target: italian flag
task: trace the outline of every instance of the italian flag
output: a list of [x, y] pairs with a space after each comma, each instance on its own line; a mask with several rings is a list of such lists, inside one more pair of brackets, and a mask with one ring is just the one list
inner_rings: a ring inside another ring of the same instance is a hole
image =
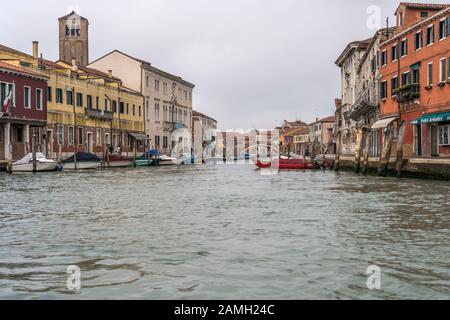
[[8, 95], [4, 101], [3, 104], [3, 112], [6, 113], [10, 113], [11, 102], [12, 96], [12, 92], [10, 91]]

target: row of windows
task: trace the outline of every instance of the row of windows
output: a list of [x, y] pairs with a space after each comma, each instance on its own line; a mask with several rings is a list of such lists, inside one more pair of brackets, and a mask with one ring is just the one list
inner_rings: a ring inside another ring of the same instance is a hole
[[[187, 91], [180, 88], [178, 88], [178, 91], [177, 98], [186, 100], [187, 101], [192, 101], [192, 93]], [[154, 80], [154, 89], [156, 93], [160, 93], [160, 80]], [[164, 95], [168, 95], [169, 94], [168, 90], [168, 86], [167, 82], [163, 82], [162, 90]], [[147, 75], [146, 80], [146, 88], [149, 88], [150, 84], [150, 79]]]
[[[421, 67], [417, 66], [409, 71], [402, 73], [401, 86], [404, 86], [410, 84], [420, 84], [420, 68]], [[439, 64], [439, 84], [444, 84], [448, 81], [450, 81], [450, 57], [440, 59]], [[427, 87], [430, 88], [434, 85], [434, 62], [429, 62], [426, 67], [427, 75]], [[380, 95], [381, 99], [386, 99], [388, 95], [388, 81], [386, 80], [380, 83]], [[391, 96], [396, 96], [397, 93], [396, 90], [399, 89], [399, 85], [398, 76], [391, 77]]]
[[[0, 99], [2, 106], [5, 100], [10, 96], [11, 102], [11, 106], [15, 107], [15, 85], [10, 83], [0, 82]], [[23, 104], [25, 109], [32, 109], [32, 88], [28, 86], [24, 86], [23, 91], [23, 97], [24, 99]], [[40, 111], [43, 110], [43, 90], [38, 88], [35, 91], [35, 108]]]
[[[180, 108], [178, 108], [170, 106], [163, 105], [163, 118], [161, 119], [161, 113], [160, 115], [161, 110], [160, 105], [159, 103], [155, 103], [154, 112], [154, 116], [155, 122], [160, 122], [161, 120], [166, 122], [179, 122], [186, 123], [190, 121], [191, 117], [191, 112], [189, 112]], [[149, 102], [147, 102], [147, 119], [150, 120], [149, 115]]]
[[75, 27], [70, 27], [66, 25], [66, 36], [80, 36], [81, 34], [80, 28], [79, 26]]
[[[138, 105], [138, 109], [134, 103], [131, 107], [129, 103], [121, 102], [119, 104], [119, 112], [122, 114], [130, 114], [134, 116], [138, 115], [140, 118], [142, 115], [142, 107]], [[86, 99], [86, 109], [93, 109], [100, 110], [100, 100], [99, 96], [95, 97], [95, 109], [94, 106], [93, 96], [87, 94]], [[118, 113], [117, 105], [117, 101], [115, 100], [112, 101], [112, 107], [109, 99], [105, 98], [104, 101], [104, 111], [109, 111], [114, 113]], [[58, 104], [64, 104], [64, 93], [63, 89], [56, 88], [56, 97], [55, 102]], [[73, 91], [71, 90], [66, 90], [66, 104], [73, 106], [74, 102]], [[77, 107], [84, 107], [84, 103], [83, 94], [78, 92], [75, 98]], [[52, 87], [48, 87], [47, 97], [49, 102], [52, 102], [53, 98], [53, 92]]]
[[[422, 30], [416, 33], [414, 37], [414, 49], [417, 51], [423, 48], [425, 39], [425, 46], [430, 46], [435, 43], [435, 35], [436, 37], [435, 25], [429, 25], [425, 31]], [[403, 57], [408, 56], [409, 43], [408, 39], [403, 39], [400, 43], [400, 45], [397, 44], [392, 46], [390, 53], [390, 61], [393, 62], [397, 60], [398, 56]], [[440, 41], [445, 39], [450, 36], [450, 17], [447, 17], [439, 22], [438, 35], [438, 40]], [[384, 66], [388, 64], [388, 53], [385, 49], [381, 54], [381, 65]]]
[[[74, 145], [84, 145], [85, 139], [84, 134], [85, 128], [81, 127], [77, 127], [77, 131], [73, 126], [68, 126], [66, 131], [66, 127], [62, 125], [58, 125], [56, 135], [56, 143], [59, 145], [65, 145], [65, 136], [67, 133], [67, 144], [71, 146]], [[91, 141], [98, 147], [101, 147], [103, 142], [107, 145], [111, 145], [110, 133], [106, 132], [102, 135], [102, 128], [95, 128], [95, 141]], [[126, 146], [131, 146], [131, 140], [129, 135], [122, 132], [122, 141], [124, 141]], [[117, 134], [113, 134], [113, 138], [117, 141]], [[92, 133], [91, 131], [87, 133]]]
[[[163, 136], [162, 143], [162, 148], [167, 149], [169, 145], [168, 141], [169, 141], [167, 136]], [[161, 136], [155, 136], [155, 146], [156, 148], [160, 148], [161, 146]]]

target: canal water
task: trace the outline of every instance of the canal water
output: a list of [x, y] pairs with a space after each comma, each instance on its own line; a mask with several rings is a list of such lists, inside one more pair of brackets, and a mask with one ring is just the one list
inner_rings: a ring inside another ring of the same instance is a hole
[[[199, 166], [148, 168], [69, 173], [9, 175], [0, 174], [0, 298], [7, 299], [328, 299], [450, 299], [450, 184], [446, 182], [356, 176], [351, 173], [325, 171], [284, 172], [274, 175], [263, 175], [248, 165], [206, 165]], [[68, 278], [67, 269], [71, 264], [81, 269], [81, 289], [77, 292], [69, 290], [66, 284]], [[380, 290], [368, 290], [366, 270], [371, 266], [377, 266], [381, 272]]]

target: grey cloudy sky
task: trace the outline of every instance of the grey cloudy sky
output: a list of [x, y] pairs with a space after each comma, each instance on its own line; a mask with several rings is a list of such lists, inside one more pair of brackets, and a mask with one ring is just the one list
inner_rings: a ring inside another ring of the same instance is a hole
[[[298, 119], [309, 122], [334, 113], [334, 99], [340, 93], [339, 70], [333, 63], [349, 41], [366, 39], [375, 33], [367, 27], [367, 8], [371, 5], [380, 6], [383, 23], [388, 15], [394, 23], [393, 14], [399, 2], [391, 0], [303, 0], [84, 0], [44, 0], [40, 1], [16, 0], [1, 4], [4, 14], [0, 20], [0, 43], [31, 54], [31, 40], [40, 41], [40, 49], [46, 58], [53, 60], [58, 58], [58, 31], [57, 18], [66, 14], [67, 9], [73, 6], [79, 8], [81, 14], [90, 20], [90, 57], [91, 61], [112, 50], [117, 49], [148, 61], [157, 67], [178, 75], [195, 84], [194, 108], [217, 119], [222, 129], [257, 127], [262, 128], [273, 128], [277, 121]], [[449, 1], [434, 0], [430, 2], [444, 3]]]

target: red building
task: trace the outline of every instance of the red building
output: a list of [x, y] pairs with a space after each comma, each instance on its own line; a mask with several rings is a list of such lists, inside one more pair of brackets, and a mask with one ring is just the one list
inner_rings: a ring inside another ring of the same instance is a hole
[[380, 98], [380, 119], [405, 121], [406, 126], [403, 152], [406, 157], [450, 157], [450, 26], [450, 5], [438, 4], [401, 3], [396, 12], [397, 22], [397, 30], [395, 34], [381, 45], [380, 52], [381, 65], [380, 70], [381, 79]]
[[18, 160], [31, 151], [33, 134], [36, 140], [37, 151], [43, 152], [44, 148], [44, 135], [47, 117], [47, 78], [37, 73], [0, 61], [0, 162], [4, 163], [13, 160]]

